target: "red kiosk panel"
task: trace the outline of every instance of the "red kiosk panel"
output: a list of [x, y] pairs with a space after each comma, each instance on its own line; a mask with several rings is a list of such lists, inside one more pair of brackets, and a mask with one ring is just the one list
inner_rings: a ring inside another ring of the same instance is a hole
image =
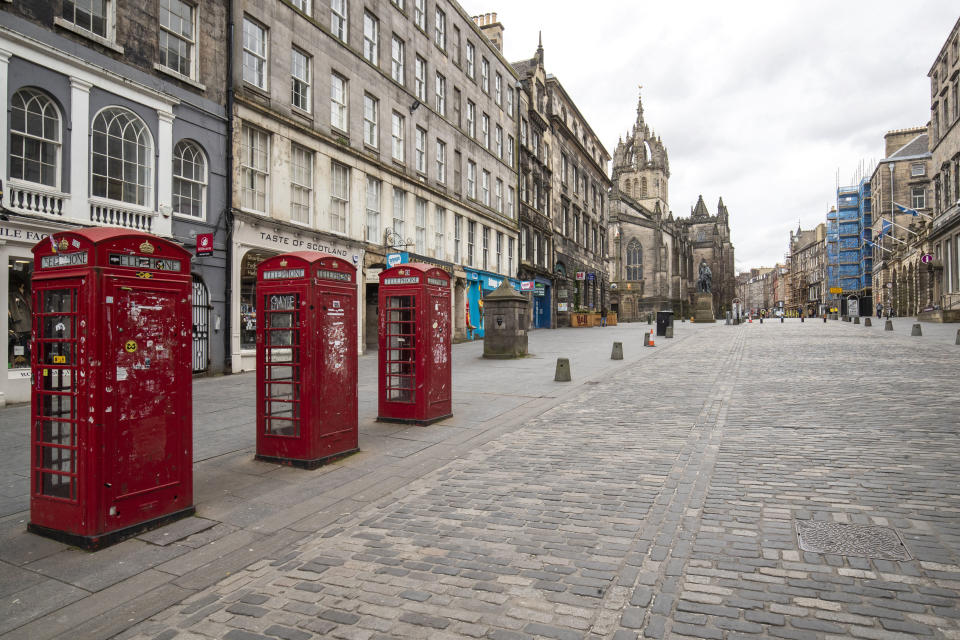
[[427, 264], [411, 263], [387, 269], [380, 274], [379, 300], [378, 417], [380, 421], [427, 424], [452, 416], [451, 389], [451, 339], [449, 275], [441, 269]]
[[123, 229], [100, 228], [58, 233], [36, 245], [33, 282], [35, 313], [32, 392], [31, 515], [28, 530], [92, 550], [192, 513], [192, 406], [190, 254], [178, 245], [147, 234]]
[[356, 271], [352, 264], [329, 254], [307, 251], [284, 254], [265, 261], [258, 267], [257, 300], [258, 327], [257, 332], [257, 459], [313, 469], [332, 458], [358, 451]]

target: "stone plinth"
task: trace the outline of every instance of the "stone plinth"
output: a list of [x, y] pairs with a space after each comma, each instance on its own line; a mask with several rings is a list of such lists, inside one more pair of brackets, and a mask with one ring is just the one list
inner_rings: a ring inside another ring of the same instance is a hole
[[697, 323], [715, 323], [715, 318], [714, 311], [712, 306], [713, 300], [712, 294], [708, 293], [700, 293], [696, 296], [694, 304], [693, 321]]
[[484, 358], [499, 359], [510, 359], [523, 357], [528, 354], [527, 318], [529, 302], [526, 296], [514, 290], [506, 278], [499, 287], [484, 297]]

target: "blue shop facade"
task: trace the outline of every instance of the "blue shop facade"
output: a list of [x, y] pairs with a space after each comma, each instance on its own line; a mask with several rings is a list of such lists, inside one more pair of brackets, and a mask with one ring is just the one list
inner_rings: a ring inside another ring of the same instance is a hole
[[[468, 268], [464, 268], [466, 276], [467, 290], [465, 305], [466, 329], [468, 340], [482, 339], [484, 335], [483, 325], [484, 309], [483, 296], [500, 286], [505, 278], [501, 275], [485, 271]], [[520, 292], [520, 281], [514, 278], [507, 278], [512, 286]]]

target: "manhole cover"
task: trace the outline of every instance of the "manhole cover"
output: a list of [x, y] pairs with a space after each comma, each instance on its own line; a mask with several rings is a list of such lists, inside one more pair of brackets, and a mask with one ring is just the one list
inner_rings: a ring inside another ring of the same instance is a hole
[[820, 553], [881, 558], [891, 560], [910, 560], [911, 556], [897, 531], [887, 527], [846, 524], [818, 521], [796, 521], [799, 546], [802, 550]]

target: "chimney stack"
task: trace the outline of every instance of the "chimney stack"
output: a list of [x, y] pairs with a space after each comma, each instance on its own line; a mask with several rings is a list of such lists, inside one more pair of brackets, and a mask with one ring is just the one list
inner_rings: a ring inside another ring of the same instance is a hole
[[487, 13], [471, 17], [481, 31], [493, 45], [497, 50], [502, 52], [503, 48], [503, 34], [504, 28], [497, 18], [497, 13]]

